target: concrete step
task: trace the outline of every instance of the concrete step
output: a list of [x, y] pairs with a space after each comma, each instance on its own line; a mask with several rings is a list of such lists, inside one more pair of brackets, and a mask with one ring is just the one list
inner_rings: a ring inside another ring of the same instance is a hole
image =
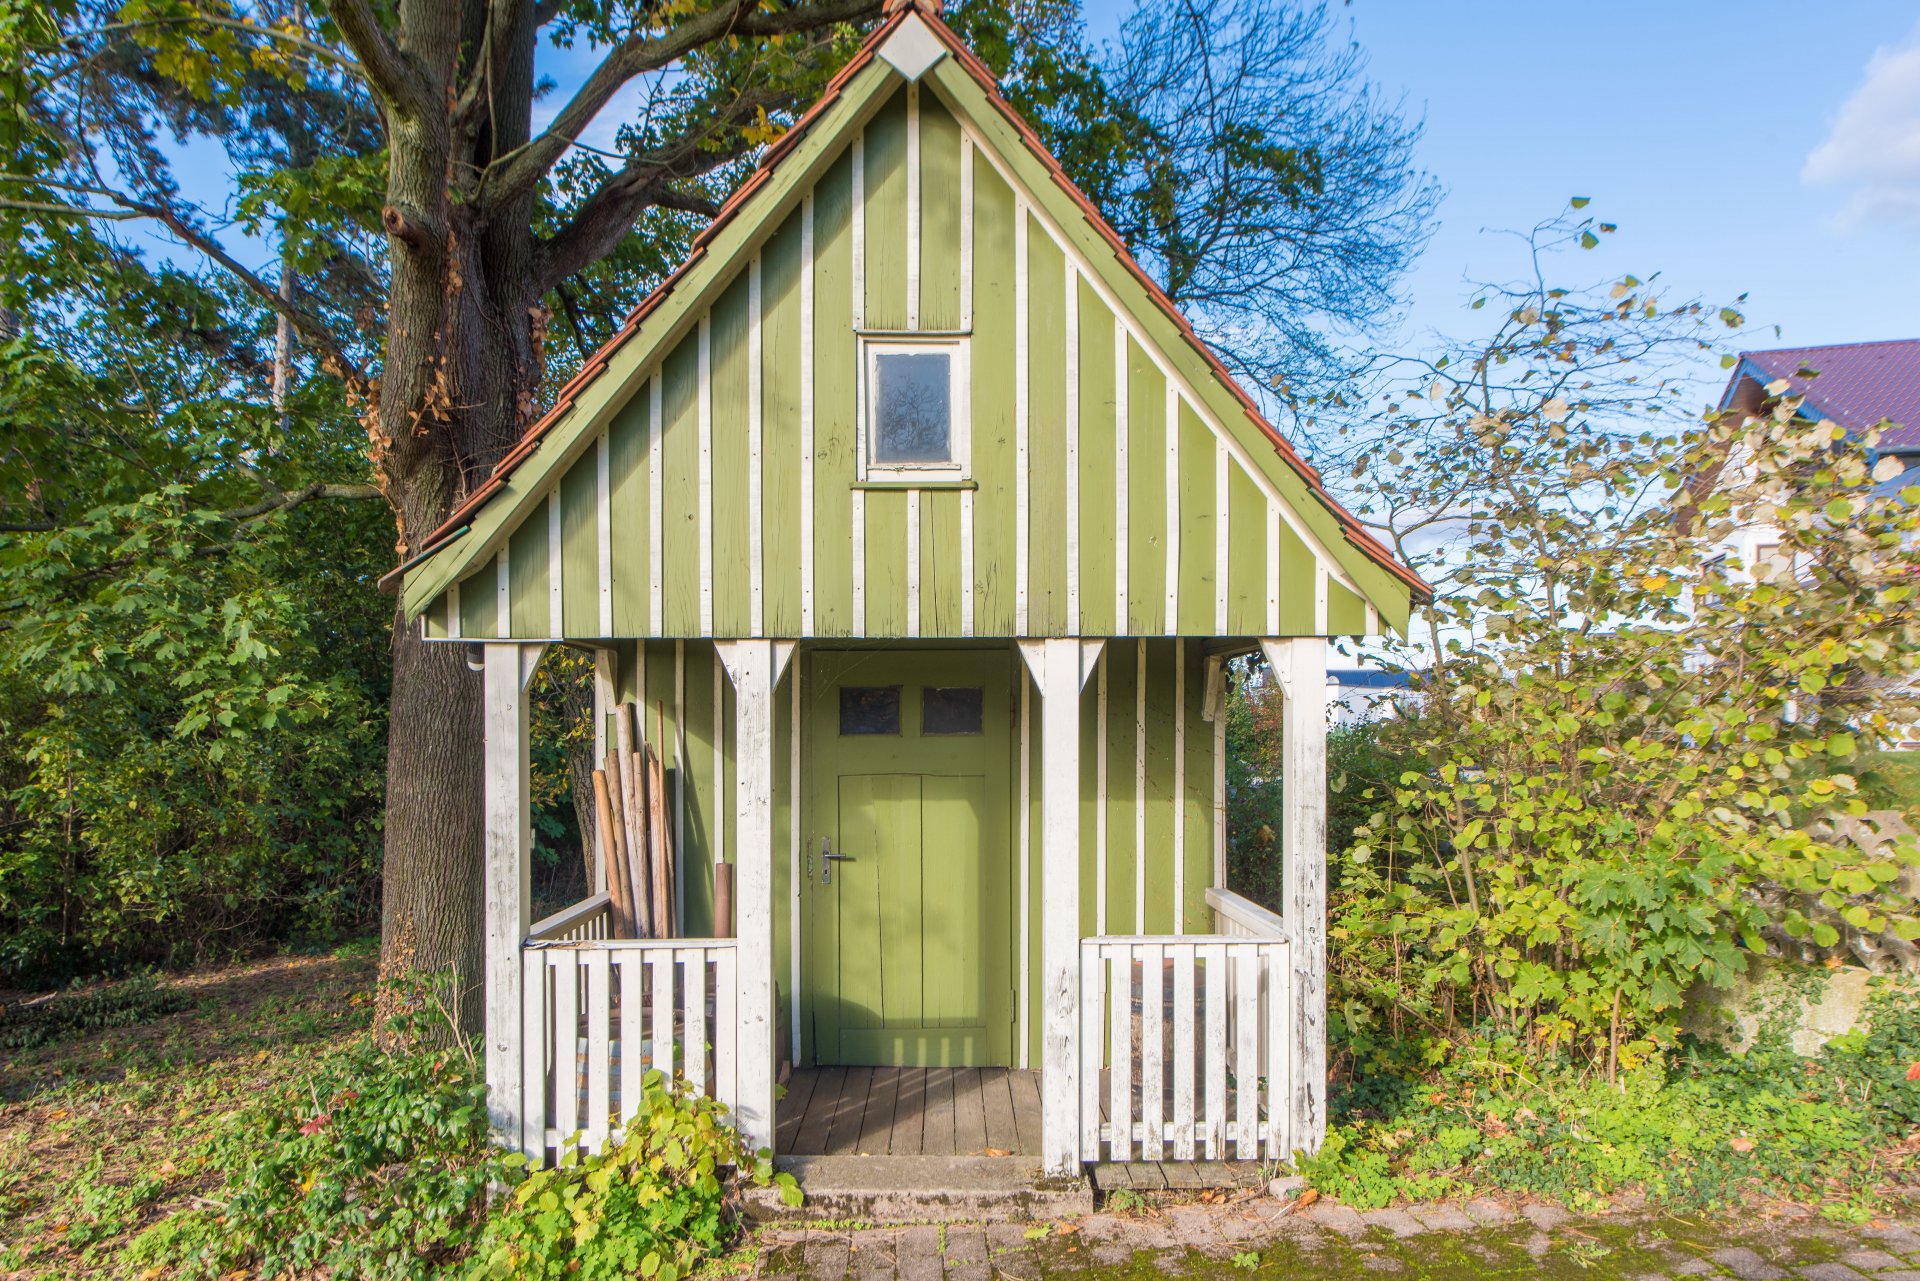
[[1092, 1213], [1093, 1188], [1086, 1178], [1046, 1178], [1033, 1158], [956, 1156], [789, 1156], [777, 1158], [776, 1167], [795, 1176], [807, 1198], [800, 1208], [787, 1207], [771, 1189], [754, 1189], [747, 1195], [747, 1214], [758, 1222], [835, 1221], [871, 1224], [986, 1220], [1040, 1220]]

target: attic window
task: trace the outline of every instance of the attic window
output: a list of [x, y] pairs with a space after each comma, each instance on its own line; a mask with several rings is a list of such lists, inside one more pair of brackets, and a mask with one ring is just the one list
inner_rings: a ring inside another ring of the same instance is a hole
[[882, 481], [945, 481], [963, 479], [967, 476], [966, 347], [962, 340], [886, 339], [863, 342], [863, 479]]

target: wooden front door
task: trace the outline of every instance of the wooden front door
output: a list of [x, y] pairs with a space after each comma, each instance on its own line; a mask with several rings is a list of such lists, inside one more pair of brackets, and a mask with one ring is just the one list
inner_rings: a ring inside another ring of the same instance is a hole
[[941, 1066], [1010, 1065], [1013, 1012], [1009, 685], [1009, 658], [1002, 652], [909, 653], [823, 653], [812, 656], [808, 742], [810, 782], [803, 832], [804, 1016], [810, 1018], [815, 1059], [822, 1064]]

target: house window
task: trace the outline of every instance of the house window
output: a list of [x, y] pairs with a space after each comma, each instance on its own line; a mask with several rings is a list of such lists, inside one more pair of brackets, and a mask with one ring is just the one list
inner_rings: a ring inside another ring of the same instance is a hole
[[965, 343], [957, 340], [912, 340], [903, 338], [865, 341], [863, 355], [862, 479], [873, 481], [949, 481], [967, 478], [968, 450]]
[[984, 727], [983, 704], [984, 689], [980, 687], [925, 687], [922, 692], [922, 734], [932, 736], [982, 734]]
[[843, 686], [840, 690], [840, 735], [845, 736], [876, 735], [897, 735], [901, 733], [901, 686], [893, 685], [874, 687]]

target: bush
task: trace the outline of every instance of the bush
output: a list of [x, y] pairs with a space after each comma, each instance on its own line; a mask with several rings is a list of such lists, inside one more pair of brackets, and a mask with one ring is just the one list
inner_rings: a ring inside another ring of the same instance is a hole
[[646, 1074], [641, 1123], [629, 1126], [621, 1142], [583, 1159], [572, 1153], [559, 1167], [530, 1174], [490, 1222], [469, 1274], [470, 1278], [579, 1278], [583, 1281], [640, 1276], [653, 1281], [676, 1281], [725, 1245], [733, 1232], [727, 1204], [727, 1166], [758, 1186], [777, 1185], [790, 1204], [799, 1204], [799, 1190], [791, 1175], [774, 1173], [769, 1152], [751, 1153], [725, 1119], [725, 1108], [709, 1099], [672, 1089], [658, 1071]]
[[1690, 1041], [1609, 1083], [1561, 1066], [1536, 1079], [1513, 1072], [1492, 1088], [1472, 1064], [1413, 1086], [1403, 1079], [1383, 1090], [1364, 1080], [1335, 1100], [1335, 1122], [1323, 1151], [1301, 1163], [1314, 1187], [1361, 1208], [1496, 1189], [1544, 1197], [1589, 1210], [1617, 1192], [1634, 1192], [1672, 1209], [1728, 1207], [1758, 1194], [1822, 1203], [1829, 1216], [1852, 1219], [1873, 1206], [1885, 1183], [1912, 1185], [1917, 1174], [1906, 1145], [1920, 1117], [1920, 1008], [1908, 990], [1886, 985], [1869, 1004], [1870, 1029], [1835, 1039], [1815, 1060], [1800, 1059], [1788, 1047], [1786, 1025], [1770, 1023], [1745, 1055]]
[[0, 1009], [0, 1049], [21, 1050], [109, 1028], [134, 1026], [182, 1009], [190, 1002], [180, 991], [160, 987], [150, 974], [93, 989], [63, 993], [37, 1003]]
[[481, 1228], [488, 1185], [507, 1177], [508, 1160], [490, 1145], [481, 1073], [465, 1048], [427, 1052], [384, 1053], [368, 1038], [319, 1065], [310, 1078], [243, 1111], [212, 1138], [207, 1155], [220, 1183], [205, 1199], [211, 1207], [174, 1215], [142, 1234], [127, 1250], [129, 1264], [174, 1267], [184, 1276], [324, 1274], [376, 1279], [429, 1277], [466, 1253]]

